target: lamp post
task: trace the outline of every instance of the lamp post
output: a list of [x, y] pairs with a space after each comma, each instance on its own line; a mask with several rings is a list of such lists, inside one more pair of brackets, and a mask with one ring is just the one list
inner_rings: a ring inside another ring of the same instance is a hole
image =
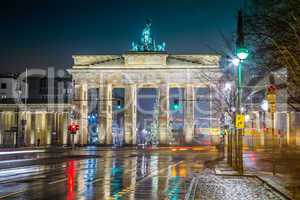
[[243, 77], [242, 78], [243, 72], [243, 61], [247, 59], [249, 55], [249, 52], [247, 48], [245, 48], [244, 40], [243, 19], [243, 14], [241, 10], [238, 11], [237, 24], [237, 30], [236, 51], [236, 56], [239, 60], [237, 68], [237, 101], [236, 105], [237, 109], [236, 114], [236, 120], [235, 118], [236, 124], [236, 129], [235, 129], [237, 145], [236, 162], [236, 167], [239, 173], [239, 174], [243, 174], [243, 143], [244, 121], [244, 116], [240, 114], [242, 114], [242, 93], [243, 93], [242, 89]]
[[[249, 51], [245, 48], [243, 47], [237, 49], [237, 53], [236, 54], [238, 58], [240, 61], [237, 67], [237, 112], [235, 113], [240, 114], [244, 113], [243, 112], [242, 105], [242, 96], [243, 90], [242, 92], [243, 74], [243, 61], [247, 59], [249, 55]], [[237, 131], [238, 153], [237, 151], [237, 169], [239, 173], [239, 174], [243, 174], [243, 138], [244, 128], [238, 128]]]

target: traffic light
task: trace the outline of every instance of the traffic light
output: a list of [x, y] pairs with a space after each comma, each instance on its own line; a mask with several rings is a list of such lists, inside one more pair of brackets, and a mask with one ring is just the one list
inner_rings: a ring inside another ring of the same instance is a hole
[[220, 136], [224, 137], [226, 134], [225, 135], [225, 130], [221, 130], [220, 135]]
[[117, 100], [117, 109], [121, 109], [122, 108], [121, 104], [121, 100]]
[[268, 86], [267, 89], [267, 93], [270, 94], [275, 94], [277, 90], [276, 86], [272, 84]]
[[179, 100], [180, 99], [174, 99], [174, 102], [172, 106], [173, 110], [176, 111], [180, 109]]
[[79, 125], [73, 122], [72, 123], [68, 125], [68, 131], [72, 134], [76, 134], [76, 133], [79, 129]]

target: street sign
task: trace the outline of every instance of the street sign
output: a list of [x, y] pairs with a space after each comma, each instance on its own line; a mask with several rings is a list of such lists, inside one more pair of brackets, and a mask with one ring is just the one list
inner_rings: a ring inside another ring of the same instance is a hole
[[276, 112], [276, 95], [277, 89], [275, 85], [273, 84], [272, 84], [268, 86], [267, 89], [267, 95], [268, 107], [268, 111], [274, 113], [272, 112]]
[[276, 95], [274, 94], [269, 94], [267, 95], [268, 107], [268, 111], [271, 112], [276, 112]]
[[276, 104], [269, 104], [268, 108], [269, 112], [276, 112]]
[[267, 96], [267, 100], [269, 104], [276, 104], [276, 95], [274, 94], [268, 94]]
[[236, 117], [236, 128], [241, 129], [241, 128], [245, 128], [245, 115], [241, 114], [237, 114]]

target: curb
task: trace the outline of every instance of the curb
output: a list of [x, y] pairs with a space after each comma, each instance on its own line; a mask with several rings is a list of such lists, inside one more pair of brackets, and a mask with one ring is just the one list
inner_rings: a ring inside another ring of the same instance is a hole
[[259, 176], [257, 175], [251, 175], [253, 176], [260, 180], [261, 181], [269, 187], [278, 193], [282, 196], [289, 200], [293, 200], [293, 198], [291, 194], [287, 191], [282, 191], [275, 186], [270, 183]]
[[275, 186], [270, 183], [270, 182], [265, 180], [261, 177], [259, 175], [249, 174], [245, 174], [241, 175], [236, 172], [234, 173], [236, 174], [223, 174], [220, 169], [215, 168], [215, 174], [218, 176], [228, 176], [245, 177], [250, 177], [255, 178], [261, 181], [261, 182], [269, 187], [277, 193], [283, 197], [289, 200], [293, 200], [293, 198], [291, 194], [287, 191], [283, 191], [279, 189]]

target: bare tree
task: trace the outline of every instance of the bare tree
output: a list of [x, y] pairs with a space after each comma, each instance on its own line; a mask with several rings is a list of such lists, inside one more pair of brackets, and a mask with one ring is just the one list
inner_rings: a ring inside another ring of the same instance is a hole
[[299, 105], [300, 101], [300, 4], [299, 0], [250, 0], [247, 9], [245, 17], [245, 25], [246, 43], [253, 53], [251, 60], [252, 72], [263, 76], [271, 71], [282, 68], [286, 68], [288, 73], [288, 78], [285, 82], [289, 96], [289, 105], [296, 110], [300, 110], [294, 105]]

